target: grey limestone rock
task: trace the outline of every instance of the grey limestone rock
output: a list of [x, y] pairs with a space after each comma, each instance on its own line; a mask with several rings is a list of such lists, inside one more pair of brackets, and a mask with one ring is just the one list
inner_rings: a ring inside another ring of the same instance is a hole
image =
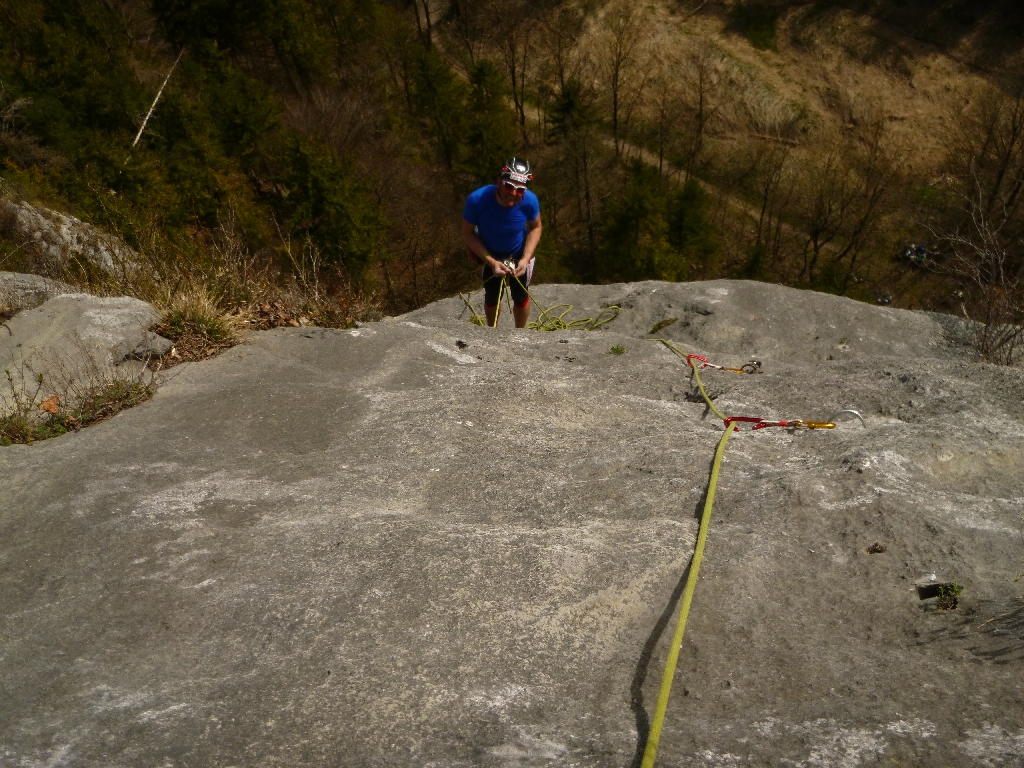
[[[34, 379], [42, 373], [49, 392], [50, 385], [58, 387], [68, 376], [101, 378], [126, 361], [160, 357], [170, 350], [172, 342], [148, 330], [161, 320], [159, 313], [148, 303], [129, 297], [98, 297], [79, 293], [59, 294], [36, 307], [20, 311], [0, 327], [0, 370], [16, 371], [24, 379]], [[11, 393], [3, 393], [5, 402]]]
[[[657, 766], [1018, 766], [1024, 763], [1024, 605], [1015, 577], [1024, 567], [1024, 370], [973, 363], [931, 316], [755, 283], [714, 283], [536, 287], [537, 303], [573, 302], [572, 318], [594, 316], [609, 302], [623, 305], [621, 316], [598, 331], [535, 332], [473, 326], [459, 298], [349, 330], [302, 328], [264, 331], [212, 360], [178, 365], [149, 402], [77, 434], [0, 451], [0, 763], [13, 765], [628, 766], [634, 762], [653, 711], [716, 445], [724, 429], [697, 397], [685, 364], [648, 333], [655, 322], [676, 317], [661, 335], [721, 365], [763, 362], [756, 376], [709, 370], [702, 375], [725, 414], [822, 420], [842, 407], [861, 412], [830, 430], [743, 429], [726, 446], [709, 536], [660, 744]], [[956, 610], [944, 611], [916, 588], [923, 575], [962, 586]]]
[[103, 271], [134, 270], [139, 263], [139, 255], [122, 240], [74, 217], [23, 201], [0, 197], [0, 231], [10, 239], [21, 242], [31, 250], [41, 271], [59, 274], [70, 259], [85, 259]]
[[0, 271], [0, 312], [7, 314], [13, 314], [22, 309], [36, 307], [49, 299], [59, 295], [76, 292], [74, 288], [62, 282], [36, 275]]

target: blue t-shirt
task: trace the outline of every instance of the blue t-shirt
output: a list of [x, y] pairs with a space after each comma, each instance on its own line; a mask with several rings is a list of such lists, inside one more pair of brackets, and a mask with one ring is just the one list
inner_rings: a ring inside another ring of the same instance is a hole
[[468, 196], [464, 208], [463, 216], [465, 220], [477, 227], [480, 238], [490, 253], [511, 254], [519, 250], [525, 239], [525, 229], [527, 221], [534, 221], [539, 215], [539, 200], [532, 191], [527, 190], [518, 204], [508, 208], [503, 207], [495, 197], [496, 189], [494, 183], [475, 190]]

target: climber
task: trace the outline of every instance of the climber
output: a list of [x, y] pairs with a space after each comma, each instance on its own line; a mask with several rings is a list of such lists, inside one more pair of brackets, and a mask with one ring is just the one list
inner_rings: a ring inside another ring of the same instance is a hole
[[525, 289], [532, 276], [534, 256], [542, 231], [539, 202], [535, 194], [527, 188], [533, 177], [528, 161], [514, 157], [506, 162], [494, 183], [478, 188], [467, 197], [463, 212], [462, 235], [469, 251], [470, 260], [483, 265], [482, 274], [485, 291], [485, 311], [487, 326], [494, 327], [497, 317], [501, 277], [506, 277], [513, 301], [513, 312], [516, 328], [525, 327], [530, 314], [529, 297]]

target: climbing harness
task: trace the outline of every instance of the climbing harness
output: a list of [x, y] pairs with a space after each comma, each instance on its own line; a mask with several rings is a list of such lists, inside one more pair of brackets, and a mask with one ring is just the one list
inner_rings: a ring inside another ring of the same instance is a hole
[[[539, 311], [538, 320], [527, 323], [526, 328], [532, 330], [546, 331], [567, 330], [593, 330], [615, 319], [621, 310], [619, 305], [606, 306], [595, 318], [583, 318], [572, 320], [566, 320], [566, 315], [573, 310], [573, 304], [563, 303], [545, 309], [535, 298], [514, 272], [516, 265], [509, 259], [502, 264], [510, 270], [511, 276], [526, 293], [530, 301], [536, 305]], [[494, 322], [496, 327], [501, 308], [502, 298], [506, 299], [511, 313], [512, 307], [511, 288], [508, 281], [509, 275], [500, 275], [498, 307]], [[460, 296], [472, 314], [470, 322], [486, 327], [486, 321], [475, 309], [467, 297], [460, 292]], [[492, 275], [488, 280], [498, 279], [499, 275]]]
[[834, 419], [841, 414], [854, 414], [866, 428], [863, 417], [856, 410], [844, 409], [836, 412], [826, 421], [810, 421], [798, 419], [772, 421], [752, 416], [726, 416], [715, 405], [704, 387], [699, 371], [708, 368], [739, 373], [752, 374], [761, 370], [761, 362], [753, 361], [739, 369], [715, 365], [702, 356], [684, 353], [666, 339], [652, 339], [661, 343], [686, 361], [691, 370], [703, 398], [709, 409], [724, 422], [725, 430], [716, 449], [695, 548], [682, 598], [677, 622], [669, 651], [658, 697], [640, 768], [653, 768], [687, 620], [705, 549], [711, 514], [725, 448], [732, 433], [739, 430], [740, 424], [751, 424], [751, 431], [772, 427], [818, 429], [835, 429]]

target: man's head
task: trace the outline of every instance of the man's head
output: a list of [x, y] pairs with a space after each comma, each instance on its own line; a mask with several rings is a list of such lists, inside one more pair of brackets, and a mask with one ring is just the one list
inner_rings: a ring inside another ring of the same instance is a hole
[[521, 201], [533, 177], [528, 161], [513, 156], [505, 164], [500, 172], [496, 183], [499, 201], [507, 207], [517, 204]]

